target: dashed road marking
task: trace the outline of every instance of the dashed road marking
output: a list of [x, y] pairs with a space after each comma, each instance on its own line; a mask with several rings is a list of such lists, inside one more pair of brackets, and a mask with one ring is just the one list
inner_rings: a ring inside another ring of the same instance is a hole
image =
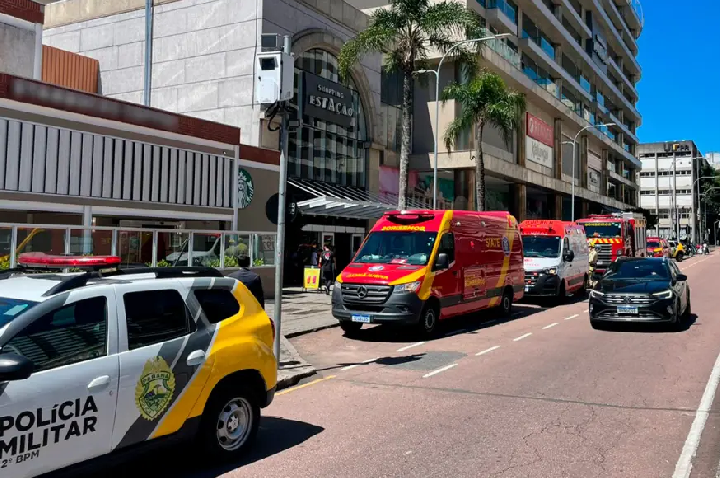
[[481, 356], [485, 354], [500, 348], [500, 346], [494, 346], [487, 349], [477, 353], [476, 356]]
[[353, 364], [339, 369], [343, 371], [352, 369], [360, 365], [365, 364], [371, 363], [376, 361], [379, 360], [379, 357], [363, 361], [358, 364]]
[[718, 355], [696, 412], [695, 417], [678, 461], [672, 478], [686, 478], [690, 477], [692, 466], [692, 461], [697, 451], [702, 433], [709, 415], [709, 411], [713, 403], [718, 385], [720, 382], [720, 355]]
[[569, 317], [567, 317], [563, 320], [570, 320], [575, 318], [579, 316], [579, 314], [575, 314]]
[[435, 370], [424, 375], [423, 378], [427, 378], [429, 377], [448, 370], [458, 365], [457, 363], [454, 363]]
[[336, 377], [334, 374], [330, 376], [314, 380], [310, 382], [303, 384], [277, 392], [276, 395], [281, 395], [285, 394], [304, 388], [314, 385], [318, 383], [332, 379]]
[[582, 312], [586, 313], [589, 312], [589, 309], [586, 309]]
[[530, 332], [518, 337], [512, 340], [515, 342], [519, 341], [532, 335], [532, 333]]
[[468, 329], [462, 329], [460, 330], [459, 330], [445, 334], [444, 337], [450, 337], [464, 333], [468, 332], [470, 330]]
[[552, 323], [548, 325], [544, 327], [543, 326], [543, 330], [549, 329], [553, 327], [558, 325], [558, 323]]
[[402, 352], [415, 347], [425, 344], [427, 342], [418, 342], [416, 343], [402, 347], [397, 350], [398, 352]]

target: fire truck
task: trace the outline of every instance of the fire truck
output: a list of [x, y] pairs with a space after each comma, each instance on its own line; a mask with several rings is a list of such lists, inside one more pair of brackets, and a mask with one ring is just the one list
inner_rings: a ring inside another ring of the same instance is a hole
[[575, 221], [584, 227], [589, 246], [600, 245], [595, 273], [604, 273], [609, 265], [619, 257], [646, 257], [646, 221], [642, 214], [634, 212], [624, 212], [607, 215], [592, 215], [587, 218]]

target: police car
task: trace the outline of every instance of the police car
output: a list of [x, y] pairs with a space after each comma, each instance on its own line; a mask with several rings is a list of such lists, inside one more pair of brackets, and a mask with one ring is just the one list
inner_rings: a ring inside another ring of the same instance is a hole
[[[275, 393], [277, 365], [273, 353], [274, 326], [257, 301], [242, 284], [209, 267], [119, 269], [119, 257], [75, 257], [20, 254], [18, 270], [0, 271], [0, 476], [18, 478], [35, 476], [163, 437], [190, 435], [196, 438], [206, 458], [232, 459], [251, 445], [258, 428], [260, 409], [270, 404]], [[78, 273], [29, 273], [40, 268], [86, 270]]]

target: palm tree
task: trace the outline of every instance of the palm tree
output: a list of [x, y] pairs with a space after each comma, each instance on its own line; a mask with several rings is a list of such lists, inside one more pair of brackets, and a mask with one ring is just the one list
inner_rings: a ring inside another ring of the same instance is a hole
[[[413, 103], [413, 86], [414, 72], [418, 69], [422, 69], [432, 49], [445, 53], [460, 39], [480, 37], [481, 27], [481, 17], [458, 2], [448, 1], [433, 4], [431, 0], [391, 0], [389, 7], [377, 10], [371, 14], [368, 27], [342, 47], [339, 57], [339, 72], [342, 79], [348, 81], [352, 68], [365, 53], [378, 52], [384, 55], [385, 71], [401, 73], [403, 79], [402, 94], [402, 136], [400, 158], [400, 177], [398, 205], [399, 209], [405, 209], [407, 191], [409, 158], [411, 146], [411, 131]], [[458, 47], [453, 50], [456, 57], [465, 64], [475, 64], [477, 47], [472, 45], [467, 48]]]
[[486, 205], [485, 178], [485, 168], [482, 143], [484, 128], [488, 125], [496, 127], [500, 132], [505, 142], [509, 146], [513, 138], [513, 132], [517, 130], [522, 120], [522, 116], [526, 108], [525, 98], [523, 94], [515, 92], [507, 87], [501, 77], [491, 72], [483, 72], [464, 84], [454, 83], [445, 88], [442, 94], [442, 101], [446, 102], [451, 99], [457, 101], [461, 108], [460, 116], [453, 120], [447, 129], [444, 137], [446, 146], [450, 150], [461, 133], [474, 127], [474, 141], [476, 164], [476, 207], [478, 211], [484, 210]]

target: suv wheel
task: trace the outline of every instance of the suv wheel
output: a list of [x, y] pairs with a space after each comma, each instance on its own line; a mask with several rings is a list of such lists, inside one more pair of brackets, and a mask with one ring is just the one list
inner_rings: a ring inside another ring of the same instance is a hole
[[212, 395], [205, 408], [198, 434], [199, 443], [211, 458], [219, 460], [234, 460], [251, 446], [257, 433], [260, 419], [260, 409], [257, 399], [248, 391], [239, 386], [225, 386]]
[[684, 316], [685, 320], [689, 320], [692, 314], [691, 303], [691, 297], [689, 289], [687, 292], [687, 304], [686, 308], [684, 312]]

